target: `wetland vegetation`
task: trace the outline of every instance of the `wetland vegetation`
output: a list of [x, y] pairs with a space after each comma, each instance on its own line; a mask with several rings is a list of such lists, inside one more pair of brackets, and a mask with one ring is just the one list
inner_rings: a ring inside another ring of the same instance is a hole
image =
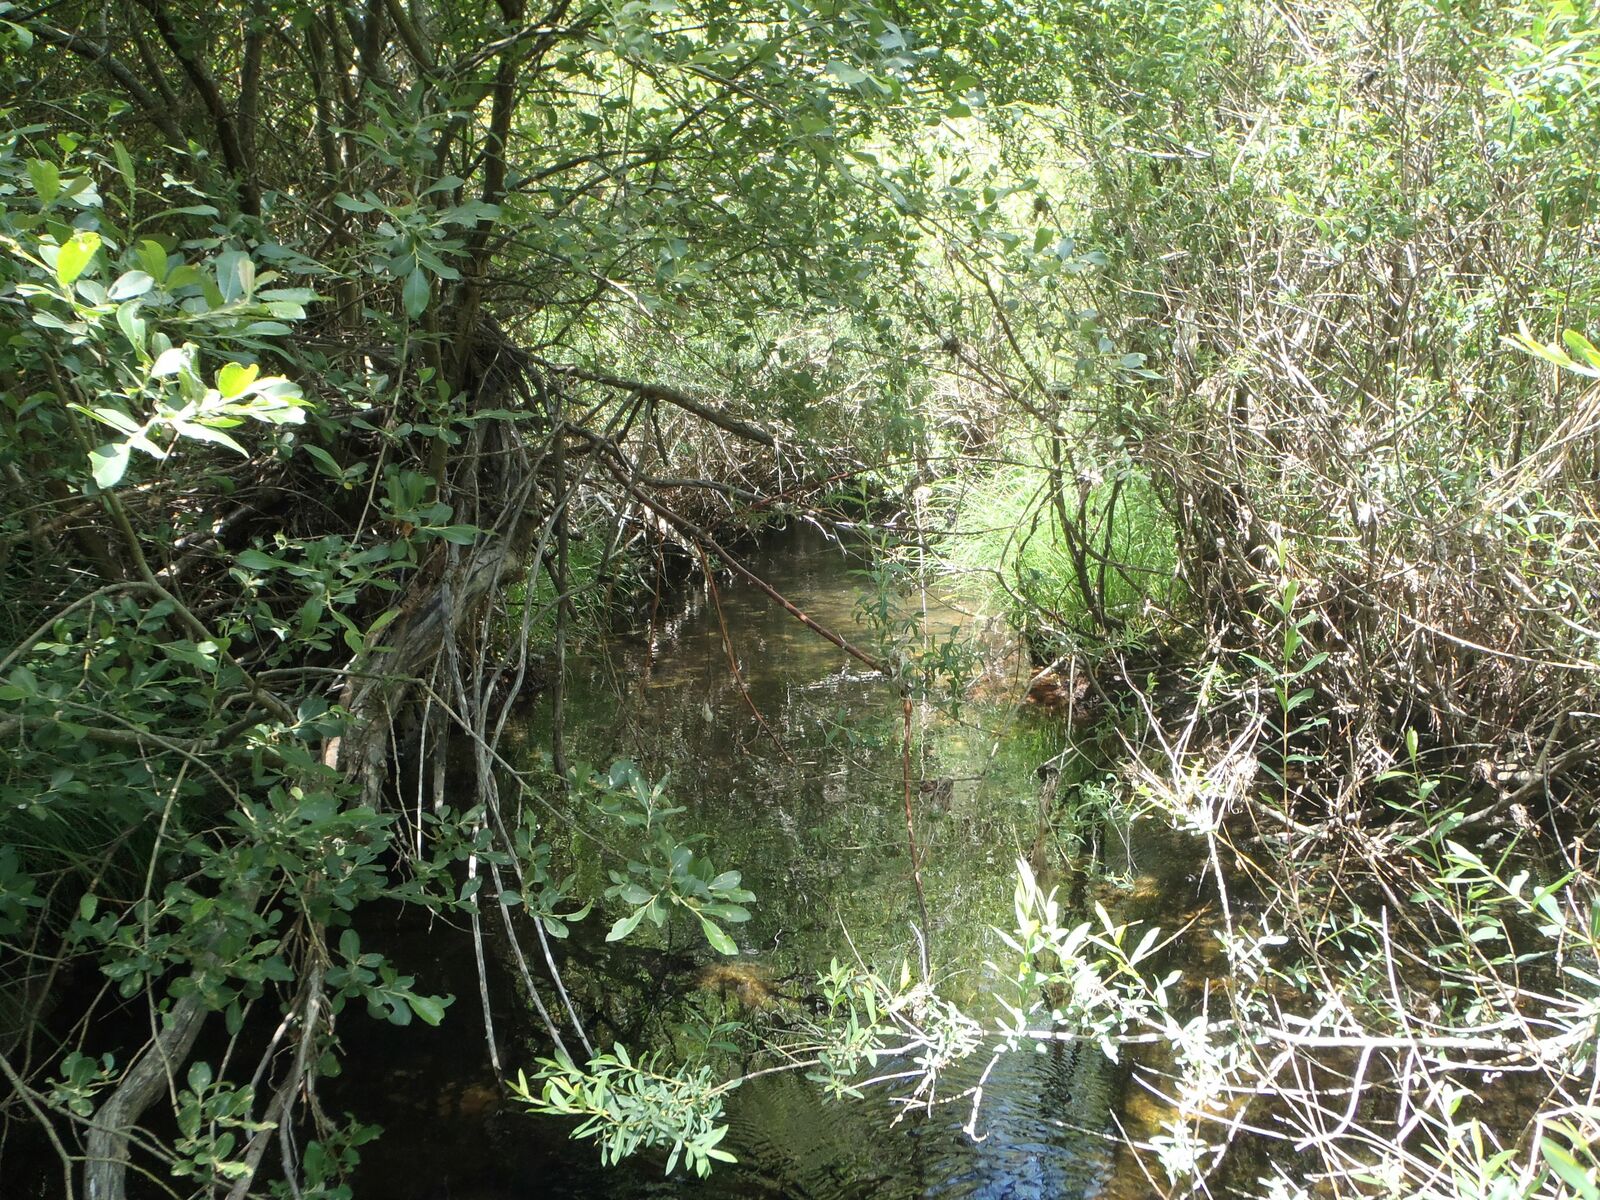
[[810, 0], [219, 0], [0, 4], [0, 1113], [5, 1193], [41, 1197], [955, 1196], [1600, 1198], [1600, 901], [1591, 864], [1600, 770], [1600, 274], [1600, 12], [1577, 0], [893, 2]]

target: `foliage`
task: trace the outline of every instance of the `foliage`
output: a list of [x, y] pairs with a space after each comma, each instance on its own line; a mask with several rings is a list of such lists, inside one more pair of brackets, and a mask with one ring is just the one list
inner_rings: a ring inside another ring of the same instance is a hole
[[635, 1064], [623, 1046], [617, 1044], [610, 1053], [595, 1054], [581, 1070], [567, 1056], [539, 1060], [541, 1088], [536, 1094], [521, 1071], [511, 1091], [540, 1114], [583, 1117], [572, 1136], [597, 1140], [604, 1163], [613, 1164], [642, 1148], [669, 1147], [665, 1170], [670, 1175], [680, 1161], [698, 1176], [708, 1176], [713, 1161], [734, 1162], [734, 1156], [719, 1146], [728, 1128], [717, 1123], [722, 1114], [723, 1088], [712, 1085], [709, 1068], [665, 1074], [654, 1056]]
[[639, 860], [630, 858], [624, 871], [612, 870], [605, 896], [633, 907], [615, 921], [605, 937], [608, 942], [626, 938], [647, 918], [660, 929], [674, 910], [693, 915], [708, 943], [721, 954], [738, 954], [738, 946], [718, 922], [742, 923], [750, 918], [743, 904], [755, 901], [755, 894], [740, 886], [741, 874], [735, 870], [718, 872], [708, 857], [695, 853], [693, 847], [702, 834], [680, 839], [672, 834], [667, 819], [684, 809], [662, 802], [666, 784], [647, 780], [631, 762], [615, 762], [604, 779], [595, 776], [589, 784], [602, 792], [594, 802], [599, 811], [645, 839]]
[[[1596, 13], [1572, 1], [1303, 6], [1187, 0], [1065, 0], [1053, 5], [674, 0], [332, 5], [61, 2], [38, 10], [0, 3], [0, 597], [0, 1067], [75, 1190], [120, 1200], [130, 1168], [244, 1194], [281, 1136], [287, 1194], [342, 1196], [371, 1128], [302, 1102], [339, 1062], [332, 1021], [354, 1003], [391, 1024], [447, 1019], [450, 997], [362, 944], [361, 921], [381, 901], [461, 914], [479, 941], [498, 910], [523, 992], [555, 1051], [527, 1102], [582, 1118], [607, 1159], [650, 1145], [704, 1174], [720, 1151], [722, 1091], [705, 1067], [594, 1049], [549, 941], [606, 902], [613, 943], [684, 917], [723, 955], [753, 893], [673, 828], [665, 790], [623, 763], [602, 777], [565, 761], [567, 650], [677, 559], [744, 570], [725, 542], [798, 515], [834, 525], [881, 517], [862, 648], [822, 631], [882, 675], [902, 706], [900, 793], [916, 895], [926, 909], [912, 796], [913, 702], [964, 702], [973, 656], [901, 604], [932, 570], [981, 574], [1043, 656], [1097, 646], [1124, 746], [1109, 772], [1201, 838], [1231, 977], [1215, 1012], [1186, 1012], [1151, 932], [1132, 948], [1109, 910], [1075, 923], [1024, 868], [999, 1030], [939, 998], [930, 964], [891, 983], [865, 964], [826, 972], [805, 1068], [843, 1095], [902, 1038], [931, 1083], [955, 1057], [1044, 1035], [1165, 1049], [1175, 1091], [1169, 1128], [1145, 1140], [1175, 1190], [1228, 1174], [1245, 1117], [1218, 1096], [1258, 1096], [1318, 1151], [1328, 1185], [1433, 1195], [1593, 1193], [1593, 890], [1575, 830], [1594, 817], [1600, 554], [1595, 262]], [[1479, 1108], [1478, 1073], [1503, 1060], [1544, 1087], [1521, 1143]], [[542, 680], [554, 711], [549, 773], [519, 771], [501, 750], [516, 704]], [[600, 823], [607, 884], [577, 895], [531, 806], [572, 827]], [[1350, 1107], [1275, 1082], [1284, 1064], [1345, 1077]]]

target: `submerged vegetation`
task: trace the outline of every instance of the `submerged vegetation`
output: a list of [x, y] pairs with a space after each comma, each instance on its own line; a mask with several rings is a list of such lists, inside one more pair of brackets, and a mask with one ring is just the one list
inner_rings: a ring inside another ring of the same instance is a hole
[[[1600, 280], [1600, 13], [1579, 2], [1074, 0], [1034, 5], [686, 0], [54, 3], [0, 8], [0, 626], [0, 1152], [28, 1195], [350, 1197], [379, 1130], [323, 1101], [354, 1022], [476, 1022], [500, 1086], [533, 1110], [570, 1116], [610, 1163], [638, 1150], [703, 1174], [731, 1158], [723, 1100], [746, 1080], [791, 1070], [836, 1097], [889, 1088], [912, 1120], [961, 1062], [989, 1064], [957, 1093], [975, 1139], [994, 1063], [1029, 1046], [1074, 1045], [1127, 1065], [1126, 1096], [1104, 1123], [1141, 1195], [1600, 1197], [1600, 900], [1590, 863], [1600, 775]], [[651, 654], [688, 581], [721, 626], [730, 687], [779, 759], [790, 731], [754, 698], [762, 661], [737, 649], [721, 608], [730, 584], [766, 596], [876, 688], [880, 712], [840, 714], [828, 744], [871, 749], [905, 871], [909, 938], [849, 940], [794, 980], [731, 965], [763, 884], [682, 819], [696, 764], [589, 766], [578, 722], [606, 720], [571, 691], [573, 657], [608, 630], [644, 628]], [[1048, 728], [1019, 805], [1039, 818], [1033, 845], [1001, 846], [979, 886], [1013, 901], [992, 963], [981, 931], [951, 929], [929, 825], [954, 792], [944, 735], [985, 711]], [[853, 623], [806, 612], [752, 569], [751, 546], [806, 525], [851, 548], [865, 571]], [[627, 1046], [625, 998], [584, 973], [609, 946], [682, 955], [677, 971], [704, 1011], [695, 1035]], [[395, 909], [425, 913], [473, 946], [474, 975], [435, 980], [367, 935]], [[1184, 901], [1154, 902], [1102, 846], [1154, 826], [1179, 831], [1190, 862]], [[999, 617], [1014, 639], [933, 612], [928, 588]], [[519, 1027], [498, 1029], [491, 991], [511, 981]]]

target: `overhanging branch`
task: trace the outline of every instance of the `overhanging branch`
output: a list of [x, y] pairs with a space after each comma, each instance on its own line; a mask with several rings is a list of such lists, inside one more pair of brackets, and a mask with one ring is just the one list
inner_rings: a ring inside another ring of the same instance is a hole
[[628, 392], [644, 398], [668, 403], [736, 436], [770, 447], [777, 447], [777, 437], [763, 427], [734, 416], [707, 404], [680, 390], [667, 385], [627, 379], [574, 367], [558, 365], [541, 361], [540, 365], [569, 378]]

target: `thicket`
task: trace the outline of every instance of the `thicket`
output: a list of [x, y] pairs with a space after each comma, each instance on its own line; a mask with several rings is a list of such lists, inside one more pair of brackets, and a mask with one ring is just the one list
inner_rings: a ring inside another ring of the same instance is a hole
[[[0, 889], [7, 1122], [35, 1122], [57, 1157], [63, 1195], [123, 1196], [131, 1168], [146, 1188], [338, 1196], [369, 1130], [323, 1109], [315, 1080], [338, 1069], [339, 1026], [353, 1007], [399, 1024], [443, 1019], [448, 1002], [363, 945], [353, 921], [376, 901], [416, 904], [504, 927], [538, 947], [520, 979], [554, 1046], [591, 1047], [554, 971], [562, 917], [584, 910], [549, 873], [535, 813], [570, 819], [610, 794], [569, 773], [558, 733], [536, 787], [498, 753], [510, 714], [532, 679], [550, 680], [561, 729], [563, 659], [582, 588], [603, 584], [671, 548], [701, 562], [719, 528], [743, 529], [910, 454], [905, 394], [863, 365], [892, 334], [872, 321], [870, 278], [900, 269], [912, 239], [874, 155], [976, 84], [872, 7], [613, 5], [196, 5], [155, 1], [124, 9], [74, 3], [0, 10], [7, 136], [0, 157], [0, 363], [5, 637]], [[743, 891], [696, 855], [648, 842], [636, 852], [656, 903], [633, 918], [692, 910], [719, 952]]]
[[[1014, 1042], [1037, 1030], [1152, 1047], [1143, 1079], [1172, 1100], [1168, 1128], [1139, 1138], [1173, 1194], [1215, 1183], [1291, 1195], [1296, 1181], [1242, 1178], [1230, 1146], [1284, 1121], [1333, 1191], [1452, 1195], [1594, 1194], [1595, 916], [1585, 857], [1595, 789], [1600, 355], [1590, 343], [1600, 30], [1586, 5], [1063, 3], [1042, 8], [686, 3], [195, 5], [1, 7], [0, 344], [1, 595], [0, 1062], [12, 1091], [4, 1112], [45, 1132], [67, 1195], [123, 1196], [130, 1165], [158, 1189], [338, 1196], [368, 1131], [318, 1102], [349, 1007], [399, 1023], [445, 1019], [448, 1002], [361, 945], [354, 917], [379, 899], [424, 905], [504, 929], [553, 1048], [542, 1104], [581, 1113], [616, 1086], [629, 1100], [608, 1151], [662, 1143], [700, 1169], [718, 1154], [721, 1083], [593, 1045], [561, 982], [556, 942], [591, 900], [609, 904], [616, 937], [678, 917], [723, 951], [747, 897], [738, 874], [675, 842], [648, 780], [570, 772], [561, 738], [564, 657], [590, 602], [669, 553], [740, 569], [720, 537], [859, 497], [902, 503], [887, 528], [925, 562], [981, 574], [1043, 654], [1091, 679], [1126, 743], [1115, 789], [1202, 837], [1231, 973], [1197, 1016], [1109, 921], [1071, 927], [1027, 874], [1019, 886]], [[840, 1085], [894, 1037], [971, 1053], [983, 1032], [916, 982], [834, 969], [817, 1052]], [[635, 840], [607, 897], [572, 897], [553, 872], [538, 824], [594, 812]], [[549, 771], [519, 773], [500, 751], [515, 704], [534, 678], [554, 693]], [[915, 645], [825, 630], [910, 696], [932, 691]], [[1524, 1073], [1527, 1101], [1481, 1109], [1486, 1076]]]
[[[1024, 526], [1064, 564], [1041, 578], [1005, 482], [963, 514], [985, 548], [957, 562], [1001, 564], [997, 581], [1055, 640], [1060, 668], [1085, 672], [1125, 719], [1120, 785], [1126, 803], [1206, 839], [1228, 969], [1198, 1010], [1149, 979], [1105, 1008], [1163, 1045], [1137, 1076], [1172, 1107], [1144, 1146], [1175, 1191], [1211, 1185], [1276, 1194], [1593, 1195], [1593, 1026], [1597, 918], [1587, 842], [1595, 815], [1597, 495], [1593, 261], [1596, 24], [1588, 5], [1219, 6], [1178, 4], [1084, 9], [1058, 29], [1073, 96], [1058, 112], [1027, 111], [1001, 131], [1008, 153], [1082, 205], [1064, 231], [1106, 257], [1051, 314], [1089, 311], [1135, 357], [1123, 377], [1073, 380], [1052, 343], [1010, 335], [1031, 323], [1001, 302], [983, 313], [964, 346], [986, 347], [989, 376], [1040, 378], [1046, 406], [1010, 445], [1038, 481]], [[1229, 1150], [1265, 1140], [1316, 1155], [1310, 1170]], [[1105, 582], [1173, 544], [1175, 577]], [[1082, 960], [1084, 928], [1043, 938], [1062, 963]], [[1142, 550], [1103, 561], [1120, 521]], [[1104, 946], [1111, 979], [1123, 974], [1126, 953]]]

